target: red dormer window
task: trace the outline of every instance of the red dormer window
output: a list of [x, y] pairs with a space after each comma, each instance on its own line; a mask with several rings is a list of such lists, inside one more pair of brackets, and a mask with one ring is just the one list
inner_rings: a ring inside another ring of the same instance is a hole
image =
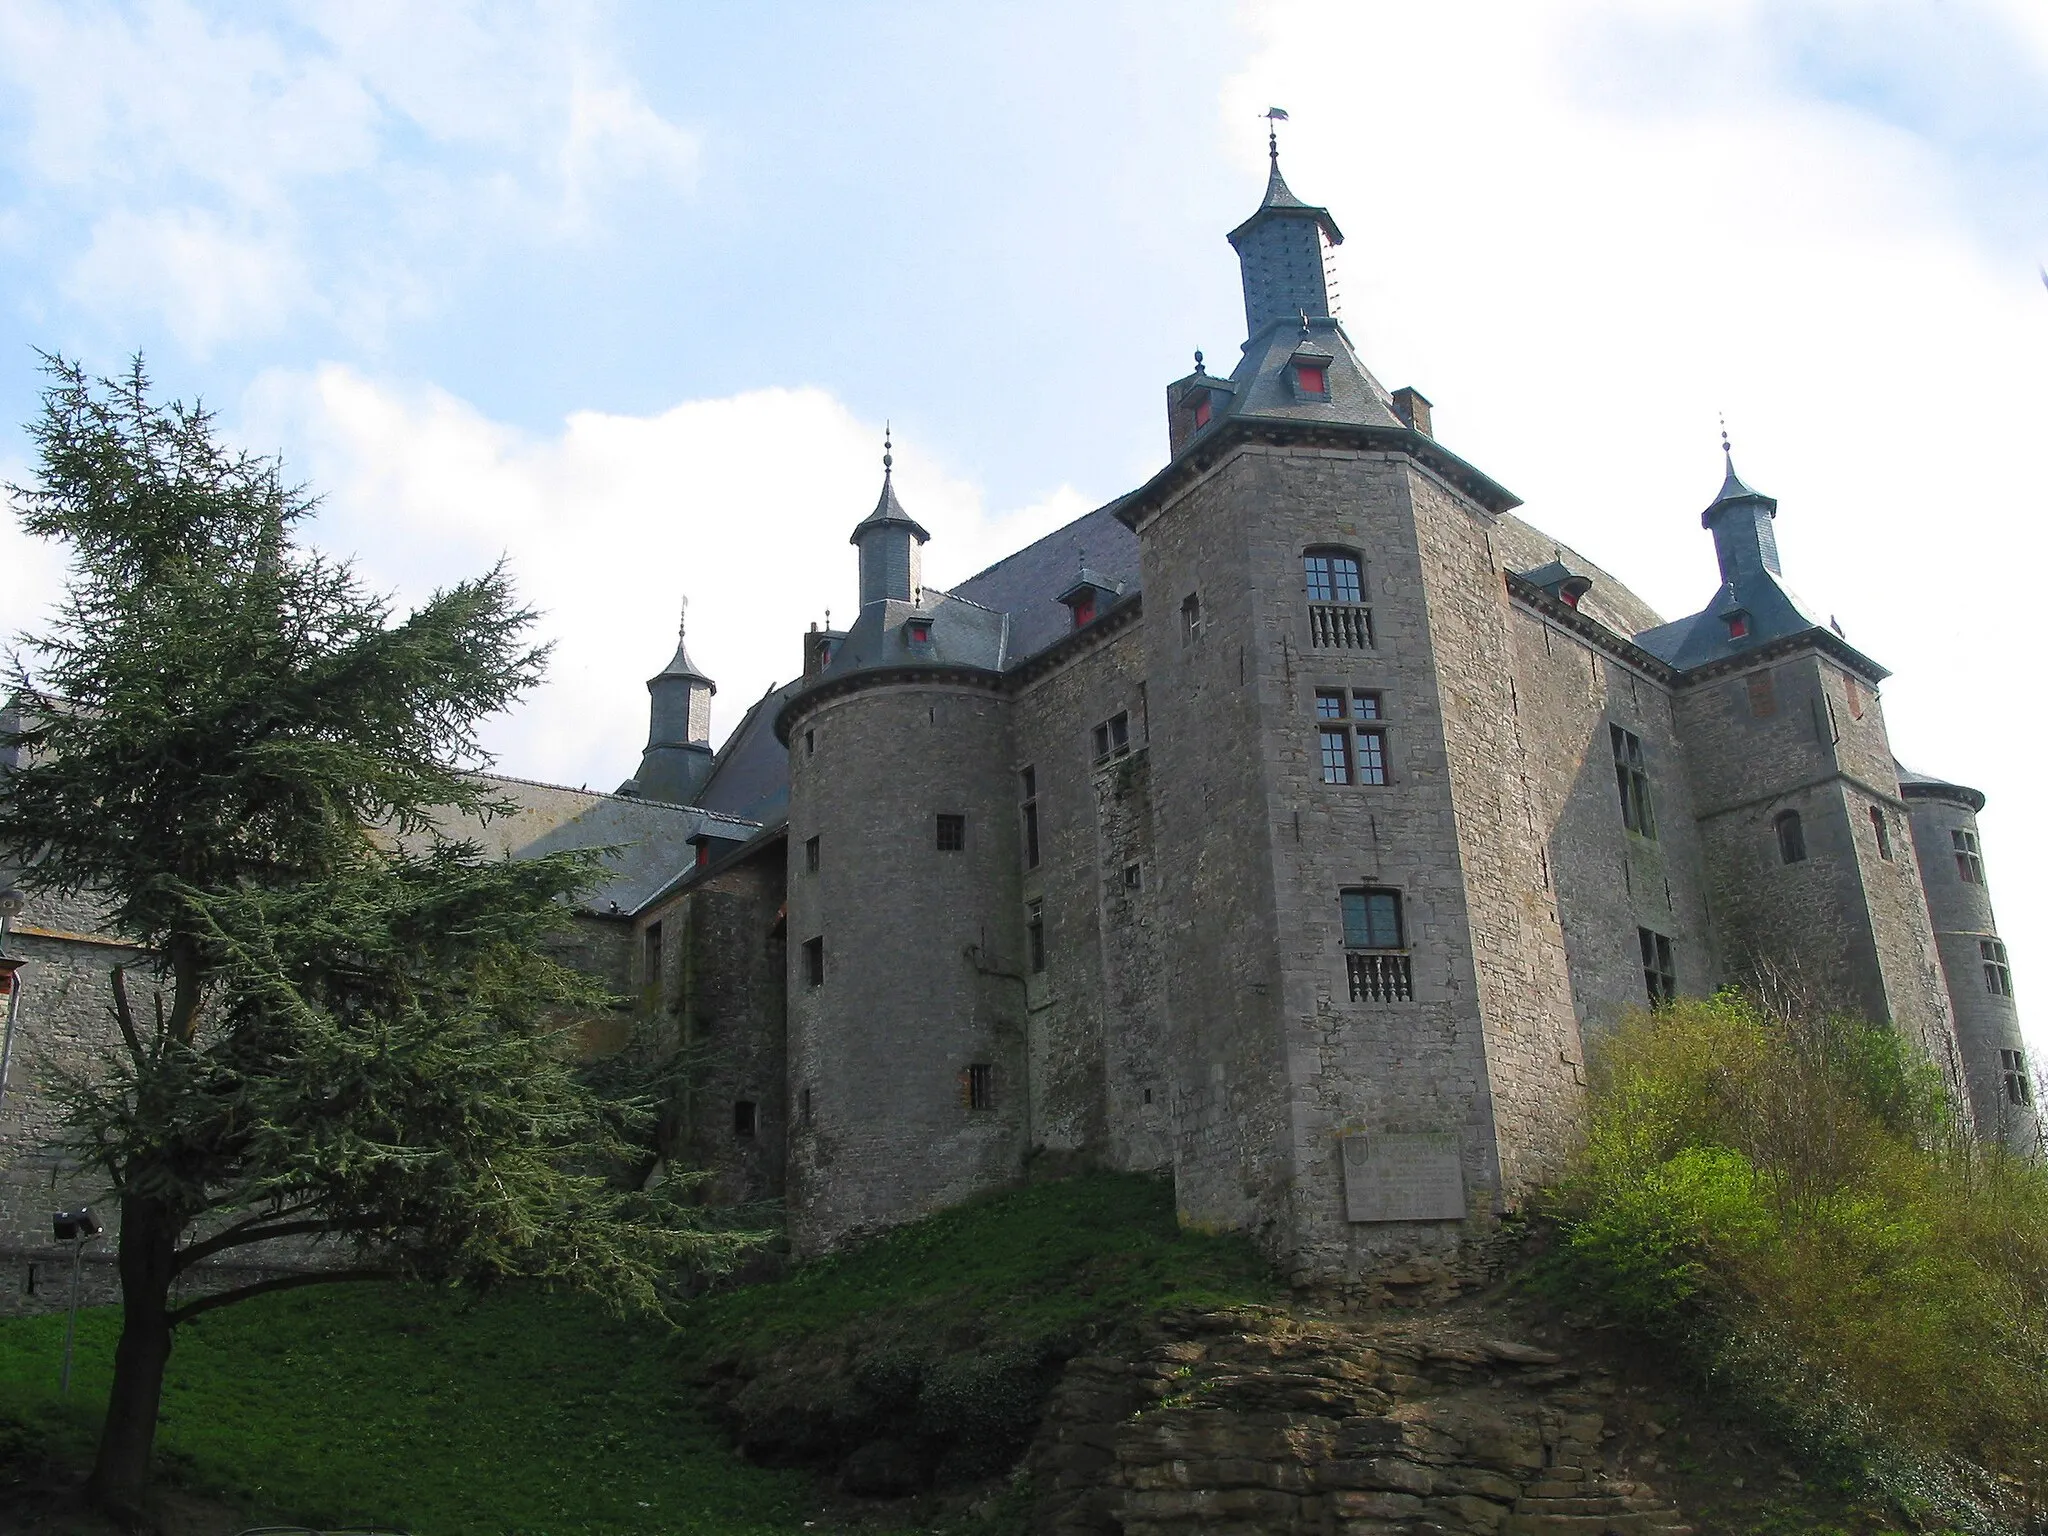
[[1213, 412], [1209, 395], [1205, 392], [1198, 397], [1194, 406], [1193, 417], [1194, 426], [1198, 430], [1204, 427], [1210, 422]]
[[1093, 621], [1096, 615], [1096, 600], [1093, 593], [1085, 593], [1075, 599], [1071, 605], [1074, 628], [1078, 629]]
[[1327, 393], [1327, 369], [1321, 364], [1302, 364], [1297, 366], [1297, 387], [1304, 395], [1322, 395]]
[[1730, 640], [1744, 638], [1749, 632], [1749, 616], [1743, 612], [1729, 616], [1726, 622]]
[[908, 639], [911, 643], [918, 644], [929, 643], [931, 632], [930, 621], [925, 619], [914, 619], [907, 622], [906, 631]]
[[708, 840], [697, 842], [695, 864], [700, 867], [708, 865], [711, 859], [711, 848]]

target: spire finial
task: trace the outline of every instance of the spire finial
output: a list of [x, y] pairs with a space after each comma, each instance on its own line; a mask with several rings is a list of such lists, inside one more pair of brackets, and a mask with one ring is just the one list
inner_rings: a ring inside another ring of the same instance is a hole
[[683, 595], [680, 600], [678, 631], [679, 642], [685, 637], [689, 601], [688, 595]]
[[1202, 350], [1198, 348], [1194, 352], [1194, 372], [1199, 375], [1205, 373], [1204, 356]]
[[883, 461], [885, 473], [885, 483], [891, 479], [893, 466], [892, 431], [890, 423], [885, 420], [885, 449]]
[[1726, 458], [1732, 463], [1732, 450], [1726, 425], [1725, 412], [1720, 417], [1720, 430], [1721, 444]]
[[1269, 122], [1269, 155], [1272, 166], [1277, 172], [1277, 122], [1288, 120], [1289, 114], [1284, 108], [1270, 107], [1263, 115]]

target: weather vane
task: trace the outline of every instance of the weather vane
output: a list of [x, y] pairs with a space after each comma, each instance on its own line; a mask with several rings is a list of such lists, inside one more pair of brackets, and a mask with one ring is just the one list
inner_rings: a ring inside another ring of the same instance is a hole
[[1273, 106], [1261, 115], [1269, 122], [1269, 156], [1277, 167], [1277, 123], [1288, 120], [1290, 114], [1283, 108]]

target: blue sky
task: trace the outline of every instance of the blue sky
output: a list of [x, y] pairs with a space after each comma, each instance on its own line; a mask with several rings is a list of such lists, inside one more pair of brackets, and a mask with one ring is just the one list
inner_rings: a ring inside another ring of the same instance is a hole
[[[1895, 743], [1907, 760], [1982, 786], [2000, 910], [2024, 979], [2048, 959], [2048, 829], [2028, 800], [2043, 732], [2025, 701], [2043, 544], [2040, 449], [2048, 379], [2048, 10], [2031, 0], [1907, 4], [1650, 0], [1172, 4], [133, 4], [0, 0], [0, 469], [21, 477], [39, 346], [109, 369], [140, 348], [166, 391], [209, 398], [229, 431], [286, 459], [329, 498], [313, 535], [404, 597], [506, 553], [559, 643], [556, 678], [492, 735], [509, 772], [609, 787], [631, 769], [645, 724], [642, 680], [667, 654], [678, 596], [692, 596], [692, 652], [720, 681], [718, 728], [797, 663], [797, 631], [853, 594], [846, 530], [873, 502], [881, 421], [896, 422], [902, 495], [934, 535], [929, 572], [947, 582], [1146, 477], [1164, 458], [1162, 389], [1198, 345], [1227, 367], [1243, 327], [1227, 231], [1262, 188], [1264, 107], [1283, 104], [1289, 180], [1339, 219], [1345, 323], [1384, 382], [1422, 387], [1448, 444], [1527, 499], [1527, 515], [1678, 614], [1712, 591], [1711, 552], [1696, 515], [1718, 482], [1717, 415], [1726, 412], [1745, 477], [1781, 498], [1780, 535], [1793, 585], [1896, 673], [1884, 696]], [[0, 528], [0, 630], [31, 624], [58, 572], [11, 528]]]

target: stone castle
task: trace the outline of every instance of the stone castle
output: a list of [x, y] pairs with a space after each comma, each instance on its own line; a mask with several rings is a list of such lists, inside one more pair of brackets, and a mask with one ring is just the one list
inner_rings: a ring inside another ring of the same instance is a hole
[[[1885, 673], [1786, 586], [1773, 531], [1778, 504], [1727, 470], [1705, 513], [1719, 579], [1700, 611], [1668, 623], [1601, 569], [1514, 516], [1517, 498], [1438, 442], [1424, 396], [1380, 385], [1332, 311], [1328, 264], [1339, 226], [1289, 190], [1275, 157], [1263, 201], [1235, 231], [1249, 338], [1229, 375], [1196, 370], [1166, 387], [1168, 462], [1150, 481], [946, 592], [921, 581], [922, 528], [898, 498], [885, 454], [880, 499], [856, 527], [859, 617], [803, 636], [802, 675], [759, 701], [717, 752], [708, 742], [712, 681], [679, 648], [651, 683], [651, 734], [637, 772], [612, 796], [502, 780], [522, 810], [485, 831], [509, 854], [580, 844], [622, 849], [578, 918], [578, 955], [632, 1005], [590, 1032], [598, 1050], [649, 1024], [695, 1066], [662, 1128], [669, 1163], [712, 1170], [715, 1199], [783, 1201], [796, 1250], [811, 1253], [1020, 1179], [1036, 1163], [1170, 1171], [1185, 1222], [1250, 1232], [1299, 1278], [1346, 1278], [1393, 1255], [1446, 1248], [1556, 1172], [1578, 1122], [1586, 1044], [1630, 1009], [1751, 979], [1888, 1022], [1952, 1076], [1982, 1136], [2037, 1144], [2031, 1075], [1987, 891], [1974, 790], [1899, 767], [1882, 718]], [[84, 1050], [104, 1029], [105, 969], [127, 951], [83, 914], [48, 913], [16, 928], [29, 990], [13, 1090], [0, 1117], [0, 1257], [47, 1261], [47, 1210], [71, 1175], [26, 1061]]]

